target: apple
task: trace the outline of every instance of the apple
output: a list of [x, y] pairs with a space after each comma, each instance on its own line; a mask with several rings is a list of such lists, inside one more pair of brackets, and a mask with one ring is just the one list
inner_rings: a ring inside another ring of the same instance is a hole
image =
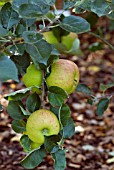
[[77, 38], [78, 38], [76, 33], [72, 33], [72, 32], [66, 36], [62, 36], [61, 39], [61, 43], [66, 46], [68, 52], [71, 48], [72, 48], [73, 44], [76, 39]]
[[[27, 69], [27, 70], [24, 76], [23, 75], [23, 80], [26, 87], [36, 86], [37, 86], [41, 87], [42, 83], [42, 77], [43, 79], [42, 72], [39, 68], [38, 70], [37, 67], [33, 64], [31, 64]], [[32, 90], [34, 92], [38, 93], [39, 94], [41, 92], [40, 89], [39, 89], [35, 87], [33, 87]]]
[[48, 31], [50, 32], [44, 32], [43, 35], [46, 41], [51, 44], [55, 44], [59, 42], [58, 41], [56, 37], [54, 35], [52, 31]]
[[32, 113], [27, 120], [26, 127], [26, 133], [31, 140], [33, 143], [34, 141], [32, 148], [38, 147], [42, 145], [44, 143], [45, 137], [43, 136], [47, 136], [56, 135], [58, 134], [60, 130], [60, 126], [59, 121], [55, 114], [49, 110], [45, 109], [42, 109], [38, 110]]
[[31, 148], [32, 150], [38, 148], [43, 144], [41, 143], [39, 143], [31, 142]]
[[50, 75], [46, 78], [46, 81], [48, 88], [52, 86], [57, 86], [61, 88], [67, 92], [69, 94], [70, 94], [75, 91], [77, 84], [78, 86], [79, 78], [79, 71], [78, 67], [74, 62], [64, 59], [60, 59], [56, 61], [51, 65], [51, 71]]

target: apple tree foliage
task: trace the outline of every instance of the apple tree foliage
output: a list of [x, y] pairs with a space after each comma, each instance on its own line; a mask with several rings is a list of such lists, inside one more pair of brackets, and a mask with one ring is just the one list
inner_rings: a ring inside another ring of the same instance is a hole
[[[105, 16], [111, 19], [109, 20], [114, 20], [114, 0], [63, 0], [63, 11], [59, 14], [55, 6], [55, 0], [13, 0], [10, 4], [10, 2], [5, 3], [1, 1], [0, 4], [2, 7], [0, 11], [0, 82], [5, 82], [11, 79], [19, 83], [19, 77], [24, 75], [27, 68], [30, 64], [31, 60], [36, 66], [36, 67], [42, 69], [45, 74], [44, 78], [49, 72], [50, 65], [63, 54], [78, 55], [82, 55], [82, 52], [79, 47], [80, 43], [78, 38], [73, 39], [69, 47], [66, 43], [62, 42], [63, 35], [68, 43], [70, 33], [80, 34], [85, 32], [90, 33], [91, 31], [92, 23], [83, 18], [79, 16], [79, 14], [83, 13], [86, 11], [94, 13], [98, 17]], [[64, 140], [72, 136], [75, 132], [75, 128], [68, 105], [64, 103], [68, 97], [68, 96], [64, 90], [58, 87], [55, 87], [47, 89], [44, 80], [43, 82], [43, 86], [45, 90], [45, 95], [47, 94], [50, 106], [50, 110], [55, 113], [59, 120], [61, 125], [61, 130], [59, 134], [55, 136], [45, 137], [45, 142], [43, 146], [37, 149], [31, 150], [30, 146], [32, 141], [26, 136], [28, 135], [23, 135], [20, 142], [26, 153], [27, 151], [27, 156], [20, 163], [27, 169], [32, 169], [40, 164], [47, 153], [51, 154], [54, 161], [54, 166], [55, 170], [64, 170], [66, 166], [65, 155], [66, 150], [63, 146]], [[13, 119], [12, 123], [12, 127], [17, 133], [21, 133], [25, 132], [26, 128], [26, 120], [30, 115], [34, 111], [42, 107], [43, 98], [35, 93], [30, 93], [32, 86], [9, 94], [5, 97], [9, 100], [9, 104], [7, 109], [9, 114]], [[84, 93], [89, 96], [88, 103], [93, 104], [98, 98], [92, 95], [92, 90], [84, 84], [79, 84], [76, 91]], [[97, 114], [102, 115], [107, 108], [110, 100], [110, 96], [108, 97], [102, 97], [99, 101], [97, 105]], [[45, 40], [44, 33], [45, 33], [51, 32], [51, 35], [54, 36], [54, 42], [56, 38], [56, 43], [50, 43]], [[100, 88], [104, 95], [107, 89], [114, 86], [113, 82], [112, 84], [105, 85], [101, 84]], [[74, 13], [78, 15], [74, 15], [64, 16], [64, 11], [72, 9]], [[110, 48], [114, 49], [114, 47], [108, 43]], [[2, 105], [0, 103], [0, 110], [2, 109]], [[45, 98], [44, 93], [42, 96]]]

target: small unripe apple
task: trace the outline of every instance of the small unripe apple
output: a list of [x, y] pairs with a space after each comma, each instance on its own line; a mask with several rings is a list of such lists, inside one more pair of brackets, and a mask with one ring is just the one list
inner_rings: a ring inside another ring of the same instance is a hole
[[[26, 87], [36, 86], [37, 86], [41, 87], [42, 83], [42, 79], [43, 75], [42, 77], [42, 72], [39, 68], [38, 70], [37, 67], [33, 64], [31, 64], [27, 69], [27, 71], [23, 77], [23, 80]], [[35, 92], [39, 94], [40, 93], [40, 89], [39, 89], [35, 87], [33, 87], [32, 90], [34, 92]]]
[[[56, 134], [58, 134], [60, 130], [60, 126], [59, 121], [55, 114], [49, 110], [45, 109], [42, 109], [38, 110], [32, 113], [27, 120], [26, 128], [26, 132], [28, 136], [31, 140], [32, 141], [34, 142], [33, 145], [33, 147], [32, 148], [41, 146], [44, 142], [45, 138], [44, 136], [58, 135]], [[36, 144], [35, 145], [34, 143], [38, 143]]]
[[48, 87], [55, 86], [57, 86], [61, 88], [67, 92], [69, 94], [70, 94], [75, 91], [77, 84], [78, 86], [79, 78], [79, 71], [78, 67], [74, 62], [67, 60], [63, 59], [59, 59], [59, 60], [54, 62], [51, 66], [51, 72], [49, 76], [47, 77], [46, 82]]

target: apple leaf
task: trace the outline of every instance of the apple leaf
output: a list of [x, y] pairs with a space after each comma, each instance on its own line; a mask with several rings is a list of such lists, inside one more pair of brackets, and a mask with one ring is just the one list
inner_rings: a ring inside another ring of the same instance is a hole
[[23, 50], [22, 48], [22, 51], [18, 48], [19, 46], [16, 45], [18, 44], [14, 45], [17, 47], [19, 53], [19, 55], [15, 56], [16, 55], [11, 56], [11, 59], [15, 64], [18, 69], [19, 75], [20, 73], [22, 77], [26, 72], [27, 67], [30, 65], [30, 60], [31, 60], [29, 56], [28, 57], [28, 53], [25, 52], [22, 56], [22, 53], [21, 53]]
[[45, 41], [46, 40], [41, 40], [36, 43], [32, 44], [26, 44], [26, 50], [30, 55], [33, 61], [36, 66], [40, 64], [39, 63], [46, 65], [47, 65], [47, 63], [53, 49], [53, 46]]
[[83, 84], [78, 84], [78, 85], [76, 89], [77, 92], [85, 93], [87, 95], [91, 96], [92, 95], [92, 91], [91, 90], [87, 85]]
[[28, 111], [32, 113], [40, 108], [41, 104], [40, 98], [39, 98], [38, 94], [34, 93], [30, 95], [27, 99], [26, 103], [27, 109], [30, 110]]
[[48, 5], [54, 5], [56, 0], [44, 0], [43, 2]]
[[64, 104], [63, 104], [60, 109], [59, 115], [60, 121], [63, 127], [66, 126], [67, 122], [68, 123], [70, 116], [71, 112], [70, 114], [70, 109], [68, 105]]
[[19, 17], [18, 13], [12, 9], [12, 7], [10, 3], [9, 2], [7, 3], [2, 7], [1, 12], [1, 22], [4, 28], [8, 29], [7, 30], [12, 28], [12, 26], [18, 24], [19, 20], [20, 20]]
[[98, 1], [100, 0], [93, 0], [92, 4], [91, 5], [91, 10], [95, 13], [100, 17], [106, 14], [107, 14], [108, 11], [109, 13], [110, 8], [109, 7], [109, 3], [106, 1], [102, 0]]
[[45, 157], [46, 153], [46, 150], [43, 148], [39, 148], [41, 149], [36, 149], [30, 152], [21, 162], [22, 166], [27, 169], [32, 169], [36, 167], [42, 162], [44, 157]]
[[110, 84], [103, 85], [105, 84], [100, 84], [100, 90], [104, 92], [109, 88], [114, 87], [114, 83], [110, 83]]
[[61, 106], [64, 102], [64, 100], [68, 98], [68, 96], [66, 92], [62, 89], [59, 87], [55, 86], [51, 86], [49, 89], [48, 96], [49, 101], [52, 106]]
[[71, 1], [67, 0], [65, 1], [64, 2], [64, 10], [68, 9], [74, 6], [76, 2], [77, 1], [73, 0]]
[[28, 116], [30, 115], [30, 112], [26, 111], [22, 106], [19, 106], [23, 114], [23, 115]]
[[50, 153], [52, 154], [56, 152], [60, 149], [60, 146], [58, 145], [56, 146], [54, 146], [54, 147]]
[[11, 93], [5, 96], [5, 99], [18, 101], [19, 100], [20, 100], [27, 96], [30, 91], [32, 87], [30, 87], [28, 88], [22, 89]]
[[12, 2], [12, 6], [14, 10], [18, 11], [19, 7], [23, 4], [27, 4], [28, 2], [28, 0], [23, 0], [25, 1], [21, 0], [13, 0]]
[[54, 107], [51, 105], [50, 109], [59, 119], [59, 113], [60, 107]]
[[45, 149], [49, 152], [51, 152], [56, 145], [57, 147], [57, 141], [58, 143], [61, 139], [61, 136], [59, 135], [55, 135], [51, 136], [45, 136], [45, 141], [44, 145]]
[[0, 103], [0, 111], [4, 110], [3, 109], [2, 105]]
[[17, 69], [13, 61], [9, 60], [11, 59], [7, 57], [9, 56], [7, 56], [3, 53], [1, 51], [0, 56], [0, 81], [4, 82], [10, 79], [12, 79], [18, 82], [19, 81], [18, 78], [18, 74]]
[[8, 34], [8, 30], [4, 28], [3, 27], [1, 23], [0, 25], [0, 37], [3, 37]]
[[61, 132], [62, 132], [63, 138], [68, 138], [74, 135], [75, 131], [75, 126], [73, 121], [72, 118], [70, 118], [66, 125]]
[[64, 170], [66, 166], [66, 161], [65, 152], [66, 151], [62, 150], [59, 149], [58, 151], [52, 154], [52, 156], [54, 160], [54, 169], [57, 170]]
[[34, 2], [27, 4], [23, 4], [20, 6], [18, 11], [21, 17], [26, 18], [30, 18], [28, 19], [32, 18], [36, 18], [45, 14], [49, 11], [50, 7], [49, 5], [45, 4], [44, 3], [40, 1], [39, 3], [38, 1], [38, 4]]
[[24, 31], [22, 35], [22, 36], [24, 39], [26, 43], [30, 44], [38, 42], [41, 38], [42, 40], [43, 35], [40, 34], [34, 31]]
[[31, 141], [28, 137], [27, 135], [23, 135], [20, 140], [20, 143], [23, 148], [25, 152], [27, 152], [31, 151]]
[[15, 132], [20, 133], [24, 132], [26, 130], [26, 126], [24, 121], [22, 120], [13, 120], [12, 123], [12, 127]]
[[[17, 55], [16, 54], [18, 55], [23, 55], [25, 50], [25, 44], [23, 43], [21, 44], [9, 45], [7, 48], [6, 46], [6, 50], [13, 55]], [[11, 57], [12, 57], [12, 56], [11, 55]], [[19, 56], [19, 57], [20, 57], [21, 56]]]
[[15, 120], [19, 120], [24, 118], [24, 116], [20, 108], [20, 104], [22, 107], [22, 103], [19, 101], [9, 101], [9, 103], [7, 109], [9, 115]]
[[108, 98], [104, 98], [100, 100], [97, 105], [97, 109], [96, 112], [98, 116], [102, 116], [104, 112], [105, 112], [108, 107], [109, 103], [110, 100]]
[[82, 17], [70, 15], [70, 16], [64, 18], [62, 22], [60, 22], [59, 26], [67, 31], [72, 32], [74, 32], [80, 34], [78, 33], [83, 33], [89, 31], [90, 31], [90, 24], [84, 19]]

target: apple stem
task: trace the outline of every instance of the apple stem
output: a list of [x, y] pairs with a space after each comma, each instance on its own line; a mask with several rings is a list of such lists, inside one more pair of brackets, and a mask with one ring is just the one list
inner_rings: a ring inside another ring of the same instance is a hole
[[45, 107], [45, 102], [44, 104], [45, 100], [44, 101], [45, 93], [45, 84], [44, 86], [45, 80], [45, 73], [43, 69], [42, 72], [42, 76], [43, 74], [42, 83], [42, 89], [41, 102], [42, 109], [46, 108]]

